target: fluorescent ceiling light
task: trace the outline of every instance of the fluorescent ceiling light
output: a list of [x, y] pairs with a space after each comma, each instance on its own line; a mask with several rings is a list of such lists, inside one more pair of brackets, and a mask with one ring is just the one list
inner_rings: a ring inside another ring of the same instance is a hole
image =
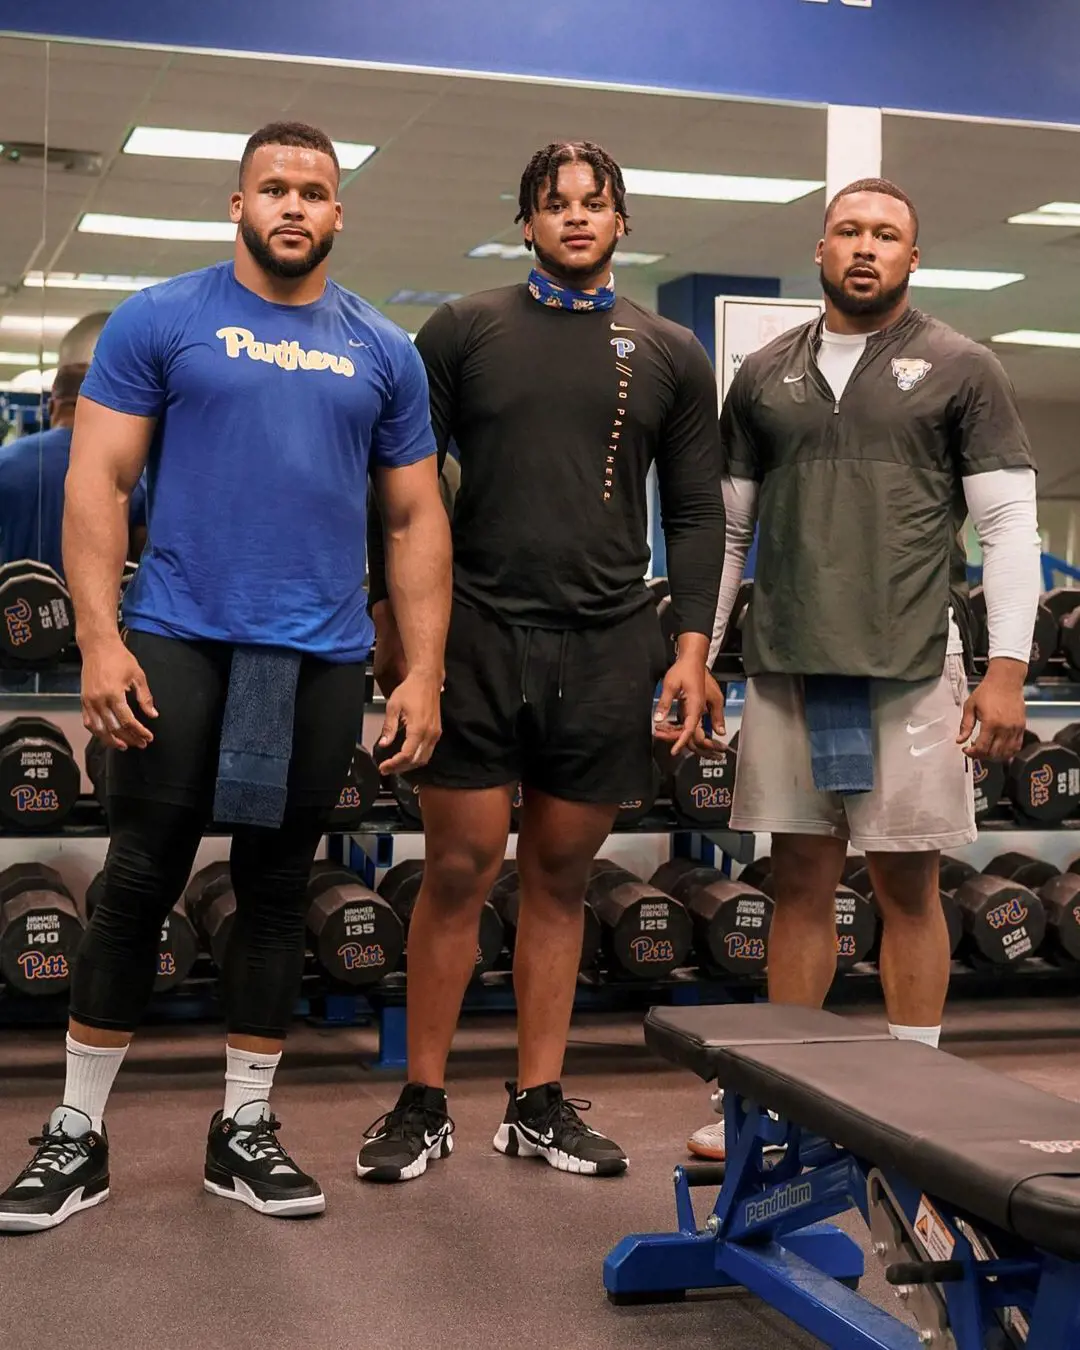
[[1030, 330], [1022, 329], [995, 335], [990, 340], [996, 343], [1072, 349], [1080, 349], [1080, 333], [1059, 331]]
[[137, 291], [169, 279], [164, 277], [60, 272], [52, 272], [45, 276], [40, 270], [26, 274], [23, 284], [29, 288], [38, 288], [120, 292]]
[[[250, 133], [207, 132], [143, 126], [135, 126], [122, 148], [125, 154], [240, 162]], [[342, 170], [356, 170], [373, 155], [377, 147], [373, 145], [334, 140], [333, 144]]]
[[[531, 256], [529, 250], [522, 244], [514, 244], [490, 242], [472, 248], [466, 256], [476, 259], [488, 259], [493, 258], [505, 261], [515, 261]], [[660, 261], [668, 255], [617, 250], [612, 259], [613, 264], [627, 266], [646, 266]]]
[[919, 268], [911, 277], [911, 285], [940, 289], [982, 291], [990, 291], [1025, 280], [1025, 274], [989, 271]]
[[462, 298], [462, 294], [442, 291], [426, 291], [403, 289], [394, 293], [385, 303], [389, 305], [418, 305], [434, 307], [444, 303]]
[[0, 318], [0, 333], [8, 332], [40, 337], [47, 333], [63, 335], [71, 329], [78, 320], [72, 317], [5, 315]]
[[[0, 351], [0, 366], [17, 366], [38, 368], [39, 364], [39, 354], [30, 352], [10, 351]], [[40, 356], [40, 361], [46, 365], [55, 364], [58, 360], [58, 353], [45, 351]]]
[[79, 220], [78, 231], [84, 233], [164, 240], [176, 240], [206, 242], [230, 242], [235, 238], [237, 226], [229, 221], [206, 221], [167, 219], [105, 214], [88, 212]]
[[22, 371], [9, 382], [9, 386], [12, 392], [33, 393], [42, 393], [50, 391], [57, 372], [55, 366], [44, 370], [38, 369], [30, 369]]
[[1080, 228], [1080, 203], [1070, 202], [1050, 202], [1032, 211], [1019, 214], [1008, 218], [1008, 223], [1023, 225], [1042, 225], [1069, 228]]
[[824, 180], [802, 180], [629, 168], [622, 171], [628, 194], [637, 195], [721, 201], [754, 202], [783, 204], [791, 202], [823, 188]]

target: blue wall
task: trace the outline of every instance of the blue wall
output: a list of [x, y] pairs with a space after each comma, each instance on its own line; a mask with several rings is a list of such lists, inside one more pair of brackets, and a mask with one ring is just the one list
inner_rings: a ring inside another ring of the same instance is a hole
[[1071, 0], [875, 0], [869, 9], [834, 0], [592, 0], [586, 5], [559, 0], [318, 0], [263, 0], [257, 5], [206, 0], [0, 0], [0, 31], [218, 49], [328, 57], [371, 63], [551, 77], [570, 80], [824, 103], [833, 102], [1080, 124], [1080, 2]]

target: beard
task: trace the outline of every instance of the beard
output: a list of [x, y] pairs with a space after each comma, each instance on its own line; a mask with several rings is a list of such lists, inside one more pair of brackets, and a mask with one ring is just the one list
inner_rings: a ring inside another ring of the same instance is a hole
[[538, 264], [558, 283], [575, 289], [583, 281], [609, 268], [619, 239], [614, 237], [601, 257], [594, 262], [583, 262], [579, 265], [567, 265], [558, 261], [544, 250], [534, 238], [533, 249]]
[[309, 250], [301, 257], [280, 258], [273, 253], [268, 239], [263, 237], [249, 221], [242, 219], [240, 225], [241, 235], [249, 252], [259, 267], [269, 274], [280, 278], [293, 279], [305, 276], [321, 264], [333, 248], [334, 234], [332, 230], [320, 239], [312, 241]]
[[854, 296], [847, 292], [842, 284], [838, 285], [828, 278], [822, 265], [820, 272], [820, 282], [823, 292], [839, 311], [849, 317], [871, 317], [889, 312], [903, 299], [909, 289], [910, 277], [906, 275], [895, 287], [887, 290], [882, 289], [877, 294], [863, 297]]

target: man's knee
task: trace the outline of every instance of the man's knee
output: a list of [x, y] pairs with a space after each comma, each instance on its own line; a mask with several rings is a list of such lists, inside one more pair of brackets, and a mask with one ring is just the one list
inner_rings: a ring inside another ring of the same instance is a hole
[[568, 850], [560, 840], [542, 840], [523, 851], [520, 847], [517, 862], [523, 901], [528, 902], [532, 897], [575, 910], [583, 904], [592, 864], [592, 855]]
[[831, 916], [834, 912], [836, 889], [842, 877], [846, 846], [844, 841], [824, 836], [798, 835], [775, 835], [772, 844], [772, 870], [771, 885], [777, 905], [815, 910]]
[[881, 853], [868, 855], [868, 866], [876, 902], [884, 923], [926, 918], [942, 912], [938, 882], [939, 855], [935, 852], [915, 853]]
[[443, 912], [479, 911], [492, 888], [503, 860], [502, 850], [497, 851], [482, 843], [472, 843], [465, 839], [426, 855], [422, 889], [431, 903]]

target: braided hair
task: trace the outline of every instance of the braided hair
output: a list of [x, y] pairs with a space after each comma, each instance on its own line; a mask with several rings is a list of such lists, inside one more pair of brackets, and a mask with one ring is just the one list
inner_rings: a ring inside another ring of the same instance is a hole
[[[593, 170], [597, 192], [603, 192], [607, 184], [611, 183], [614, 210], [623, 218], [626, 233], [630, 232], [622, 171], [617, 163], [604, 148], [590, 141], [552, 142], [533, 155], [521, 178], [519, 192], [519, 211], [514, 222], [530, 221], [539, 206], [540, 193], [546, 184], [549, 194], [556, 194], [559, 170], [565, 164], [573, 162], [589, 163]], [[531, 248], [532, 244], [527, 241], [526, 247]]]

